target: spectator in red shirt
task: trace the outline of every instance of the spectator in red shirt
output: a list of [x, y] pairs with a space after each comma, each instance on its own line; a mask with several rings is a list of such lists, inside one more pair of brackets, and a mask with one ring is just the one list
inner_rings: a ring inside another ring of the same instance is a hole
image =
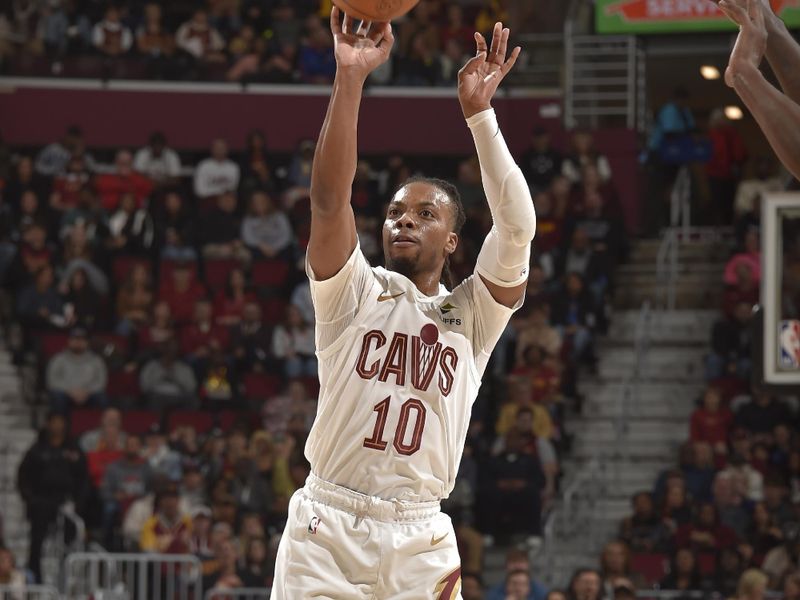
[[206, 370], [212, 353], [225, 350], [229, 344], [229, 337], [227, 329], [214, 323], [212, 306], [209, 300], [202, 298], [195, 301], [193, 323], [183, 328], [180, 338], [181, 351], [186, 361], [195, 369], [199, 380]]
[[175, 335], [175, 330], [170, 305], [165, 301], [159, 301], [153, 308], [152, 313], [148, 316], [149, 322], [140, 329], [138, 343], [139, 351], [143, 354], [142, 359], [150, 354], [161, 345], [166, 342], [174, 339]]
[[711, 159], [706, 165], [706, 172], [708, 176], [712, 204], [713, 224], [718, 225], [730, 225], [733, 220], [733, 202], [742, 168], [747, 158], [745, 146], [740, 134], [727, 118], [722, 109], [715, 109], [710, 116], [708, 133], [712, 146], [712, 154]]
[[50, 206], [56, 210], [62, 212], [75, 207], [78, 205], [82, 190], [86, 188], [90, 183], [91, 177], [85, 158], [79, 155], [73, 155], [70, 159], [66, 168], [66, 172], [55, 177], [53, 184], [53, 190], [50, 197]]
[[166, 281], [162, 284], [158, 300], [164, 301], [168, 304], [175, 324], [179, 326], [184, 325], [191, 321], [195, 304], [199, 299], [206, 297], [206, 291], [201, 283], [196, 281], [190, 263], [179, 263], [174, 266], [170, 280]]
[[138, 207], [142, 208], [153, 189], [153, 183], [146, 177], [134, 171], [132, 167], [133, 155], [127, 150], [119, 150], [115, 159], [116, 172], [110, 174], [98, 175], [95, 181], [95, 187], [101, 199], [102, 205], [106, 211], [112, 212], [117, 209], [122, 193], [131, 192], [135, 195]]
[[563, 220], [556, 213], [554, 209], [553, 197], [546, 192], [539, 192], [533, 199], [536, 210], [537, 232], [537, 251], [541, 253], [549, 253], [556, 249], [561, 245], [563, 233]]
[[144, 552], [148, 552], [172, 554], [185, 554], [190, 552], [191, 526], [191, 520], [189, 516], [181, 513], [180, 508], [178, 490], [172, 486], [157, 495], [154, 501], [155, 510], [153, 516], [146, 521], [140, 539], [140, 549]]
[[718, 464], [723, 462], [727, 452], [728, 433], [733, 421], [733, 416], [730, 410], [722, 405], [722, 398], [719, 390], [713, 387], [709, 387], [704, 394], [702, 406], [693, 412], [690, 423], [690, 438], [692, 442], [705, 442], [711, 444], [714, 449]]
[[727, 318], [733, 319], [736, 306], [741, 303], [746, 303], [752, 306], [758, 304], [760, 297], [760, 288], [758, 282], [755, 280], [752, 267], [749, 263], [744, 262], [740, 262], [733, 267], [736, 279], [735, 284], [727, 286], [723, 298], [723, 304], [722, 309]]
[[738, 538], [733, 530], [719, 523], [716, 509], [712, 503], [703, 503], [698, 508], [695, 522], [679, 527], [676, 536], [676, 546], [681, 547], [689, 547], [698, 552], [710, 552], [714, 553], [726, 547], [735, 546], [738, 542]]
[[216, 323], [221, 326], [229, 327], [238, 325], [241, 321], [245, 307], [248, 303], [257, 301], [254, 293], [248, 290], [247, 282], [244, 271], [238, 267], [230, 271], [225, 288], [217, 294], [214, 304], [214, 313]]

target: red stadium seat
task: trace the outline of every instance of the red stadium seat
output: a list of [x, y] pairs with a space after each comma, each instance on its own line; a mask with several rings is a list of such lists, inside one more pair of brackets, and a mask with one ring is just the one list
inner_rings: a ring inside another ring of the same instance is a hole
[[234, 428], [237, 424], [243, 424], [249, 427], [258, 427], [258, 414], [246, 411], [224, 410], [218, 414], [218, 426], [223, 431], [229, 431]]
[[110, 399], [115, 399], [128, 398], [136, 400], [140, 394], [138, 375], [136, 371], [131, 372], [129, 371], [121, 370], [119, 371], [113, 371], [109, 373], [106, 393]]
[[208, 287], [215, 291], [219, 290], [225, 286], [227, 282], [228, 276], [231, 270], [240, 266], [240, 262], [234, 259], [224, 259], [220, 260], [210, 260], [205, 263], [205, 281]]
[[[172, 261], [168, 260], [159, 262], [159, 281], [161, 285], [170, 282], [172, 278], [172, 274], [178, 261]], [[197, 266], [196, 262], [191, 262], [189, 266], [192, 273], [192, 278], [197, 279]], [[180, 264], [187, 264], [183, 262]]]
[[106, 358], [113, 356], [123, 358], [127, 358], [129, 351], [129, 341], [127, 337], [109, 333], [98, 333], [91, 336], [92, 347], [94, 351]]
[[268, 325], [275, 325], [284, 321], [286, 310], [288, 303], [283, 298], [275, 297], [265, 300], [262, 304], [262, 318], [264, 323]]
[[76, 408], [70, 413], [70, 432], [72, 436], [77, 437], [89, 431], [97, 428], [100, 423], [102, 412], [100, 409]]
[[68, 333], [47, 333], [40, 336], [40, 346], [41, 356], [44, 361], [48, 361], [52, 357], [66, 348], [68, 340]]
[[663, 554], [634, 554], [631, 558], [630, 568], [632, 572], [639, 573], [646, 579], [649, 584], [660, 582], [665, 576], [669, 567], [669, 560], [667, 556]]
[[159, 423], [160, 417], [158, 413], [151, 411], [127, 411], [123, 413], [123, 429], [127, 432], [132, 434], [143, 435], [155, 425]]
[[319, 381], [317, 377], [304, 377], [303, 382], [309, 395], [316, 397], [319, 395], [320, 385]]
[[113, 260], [112, 272], [113, 278], [115, 282], [120, 283], [126, 280], [128, 276], [136, 265], [144, 265], [151, 272], [151, 265], [149, 261], [140, 257], [132, 256], [119, 256]]
[[267, 260], [262, 260], [254, 263], [252, 269], [252, 283], [257, 286], [264, 286], [268, 287], [279, 288], [285, 285], [288, 278], [289, 271], [289, 267], [288, 263], [282, 260], [272, 259]]
[[202, 411], [176, 411], [171, 413], [168, 418], [168, 430], [172, 431], [180, 426], [189, 426], [194, 428], [196, 432], [202, 434], [206, 433], [212, 429], [214, 424], [214, 420], [211, 413]]
[[697, 554], [697, 564], [701, 575], [710, 576], [716, 572], [716, 556], [712, 553], [705, 552]]
[[277, 376], [259, 373], [249, 373], [244, 378], [244, 382], [245, 398], [255, 400], [264, 400], [277, 394], [281, 386], [281, 379]]

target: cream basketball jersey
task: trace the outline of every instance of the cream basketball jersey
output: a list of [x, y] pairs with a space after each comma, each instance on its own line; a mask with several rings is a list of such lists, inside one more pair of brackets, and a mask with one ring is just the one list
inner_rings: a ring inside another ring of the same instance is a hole
[[371, 268], [358, 246], [345, 265], [333, 278], [318, 282], [307, 266], [316, 316], [316, 339], [321, 387], [317, 415], [304, 450], [314, 473], [323, 480], [372, 496], [415, 502], [447, 498], [453, 487], [464, 446], [472, 408], [490, 353], [515, 310], [496, 303], [478, 275], [471, 276], [449, 293], [442, 285], [437, 296], [425, 297], [407, 277], [382, 268]]

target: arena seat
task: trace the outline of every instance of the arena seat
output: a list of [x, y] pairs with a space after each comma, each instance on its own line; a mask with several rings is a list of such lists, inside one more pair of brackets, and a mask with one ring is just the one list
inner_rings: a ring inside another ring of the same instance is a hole
[[136, 371], [118, 370], [109, 372], [106, 393], [109, 398], [114, 400], [123, 399], [127, 399], [138, 400], [140, 394], [138, 374]]
[[[171, 280], [174, 269], [177, 264], [187, 264], [185, 261], [178, 261], [167, 260], [159, 262], [159, 280], [160, 284], [169, 283]], [[191, 271], [194, 280], [198, 277], [196, 262], [189, 262], [188, 264]]]
[[77, 438], [86, 432], [97, 428], [101, 422], [102, 410], [98, 409], [84, 408], [74, 408], [70, 415], [70, 424], [71, 422], [70, 432], [73, 437]]
[[212, 291], [216, 291], [222, 288], [226, 285], [230, 271], [240, 266], [240, 261], [233, 259], [221, 259], [219, 260], [210, 260], [205, 263], [205, 281], [207, 285]]
[[268, 259], [255, 262], [252, 267], [251, 280], [254, 285], [278, 288], [283, 287], [287, 282], [289, 271], [289, 266], [285, 261], [277, 259]]
[[46, 333], [39, 336], [39, 341], [40, 353], [42, 360], [46, 362], [56, 354], [60, 352], [66, 348], [68, 341], [68, 333], [57, 332], [59, 333]]
[[170, 413], [168, 419], [168, 430], [172, 431], [180, 426], [188, 426], [193, 427], [198, 434], [204, 434], [211, 430], [214, 426], [214, 418], [211, 413], [204, 411], [199, 411], [187, 410], [185, 411], [175, 411]]
[[244, 388], [245, 398], [249, 400], [262, 400], [276, 395], [280, 390], [281, 382], [281, 378], [277, 376], [260, 373], [248, 373], [244, 378]]
[[631, 556], [630, 567], [632, 572], [641, 573], [646, 580], [650, 584], [658, 583], [664, 578], [669, 568], [669, 560], [666, 555], [657, 553], [645, 553], [641, 554], [634, 554]]
[[285, 316], [288, 303], [285, 299], [278, 297], [271, 297], [263, 301], [261, 305], [263, 322], [268, 325], [274, 325], [283, 322]]
[[142, 265], [150, 272], [152, 272], [150, 260], [136, 256], [124, 255], [115, 258], [112, 267], [112, 273], [114, 281], [118, 283], [121, 283], [125, 281], [135, 266]]
[[124, 412], [123, 419], [123, 429], [127, 432], [132, 434], [143, 435], [154, 426], [158, 424], [160, 420], [160, 416], [157, 412], [141, 410], [129, 410]]

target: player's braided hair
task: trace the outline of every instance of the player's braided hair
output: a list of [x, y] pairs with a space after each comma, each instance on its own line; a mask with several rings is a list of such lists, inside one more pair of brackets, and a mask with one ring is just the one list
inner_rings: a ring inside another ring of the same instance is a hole
[[[456, 186], [449, 182], [438, 178], [415, 176], [405, 182], [402, 187], [406, 186], [413, 183], [424, 183], [432, 186], [438, 189], [446, 195], [453, 206], [453, 216], [452, 231], [459, 235], [466, 221], [466, 214], [460, 194]], [[441, 281], [448, 289], [452, 290], [456, 284], [455, 279], [450, 267], [450, 259], [449, 255], [446, 259], [442, 270]]]

